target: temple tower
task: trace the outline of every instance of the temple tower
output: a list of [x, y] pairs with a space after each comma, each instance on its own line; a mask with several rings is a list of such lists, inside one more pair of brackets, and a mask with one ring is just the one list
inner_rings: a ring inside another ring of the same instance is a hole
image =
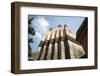
[[59, 26], [55, 28], [52, 28], [46, 33], [41, 41], [37, 50], [37, 54], [36, 52], [37, 55], [32, 59], [37, 60], [49, 60], [64, 59], [71, 59], [80, 58], [85, 55], [85, 53], [83, 47], [80, 42], [76, 41], [76, 35], [72, 32], [70, 30], [67, 25], [65, 25], [62, 27], [61, 25], [57, 25]]

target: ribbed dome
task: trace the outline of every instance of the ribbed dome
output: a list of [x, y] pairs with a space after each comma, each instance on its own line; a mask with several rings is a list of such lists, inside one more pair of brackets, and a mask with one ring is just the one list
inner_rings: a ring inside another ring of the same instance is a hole
[[52, 28], [46, 33], [41, 41], [39, 46], [37, 50], [33, 55], [33, 59], [36, 60], [48, 60], [63, 59], [70, 59], [79, 58], [83, 56], [84, 55], [85, 55], [84, 49], [83, 49], [82, 45], [78, 42], [76, 40], [75, 34], [71, 32], [67, 26], [68, 25], [64, 25], [64, 27], [61, 26], [61, 25], [57, 25], [59, 26], [55, 28]]

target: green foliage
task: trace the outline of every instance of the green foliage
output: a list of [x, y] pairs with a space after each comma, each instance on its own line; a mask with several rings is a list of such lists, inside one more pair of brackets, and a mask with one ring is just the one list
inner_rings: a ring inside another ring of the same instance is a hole
[[[31, 28], [31, 22], [33, 19], [34, 18], [28, 20], [28, 35], [30, 35], [34, 36], [35, 34], [35, 30], [32, 26]], [[29, 38], [28, 36], [28, 57], [32, 57], [32, 50], [30, 44], [31, 43], [33, 43], [33, 38]]]
[[28, 27], [28, 34], [35, 35], [35, 29], [32, 27]]

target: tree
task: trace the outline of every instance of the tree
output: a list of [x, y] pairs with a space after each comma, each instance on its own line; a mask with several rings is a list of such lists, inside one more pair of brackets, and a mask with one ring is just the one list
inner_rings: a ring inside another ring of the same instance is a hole
[[[35, 18], [32, 18], [28, 20], [28, 35], [33, 35], [31, 36], [35, 35], [35, 30], [32, 26], [31, 28], [31, 21]], [[32, 56], [32, 50], [30, 44], [31, 43], [33, 43], [33, 38], [29, 38], [28, 36], [28, 57], [31, 58]]]

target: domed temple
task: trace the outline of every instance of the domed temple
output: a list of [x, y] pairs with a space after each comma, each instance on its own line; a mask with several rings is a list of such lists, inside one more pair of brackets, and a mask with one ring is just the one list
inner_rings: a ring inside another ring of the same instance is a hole
[[75, 34], [69, 30], [69, 29], [66, 24], [65, 26], [64, 24], [63, 28], [61, 25], [57, 25], [59, 26], [55, 28], [50, 28], [50, 30], [46, 33], [41, 41], [37, 50], [34, 54], [33, 56], [33, 60], [49, 60], [64, 59], [74, 59], [86, 57], [85, 56], [86, 53], [83, 47], [81, 42], [77, 40], [76, 39], [76, 34]]

